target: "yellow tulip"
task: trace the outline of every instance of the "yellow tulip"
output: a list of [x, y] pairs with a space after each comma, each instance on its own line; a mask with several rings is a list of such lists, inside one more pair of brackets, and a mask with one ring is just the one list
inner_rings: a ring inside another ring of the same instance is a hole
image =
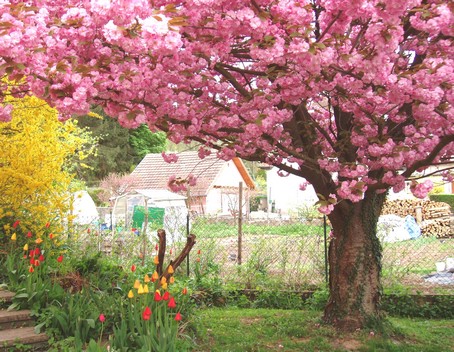
[[24, 251], [28, 251], [28, 244], [25, 244], [23, 248]]
[[149, 293], [149, 289], [147, 284], [146, 283], [143, 287], [144, 293]]
[[167, 290], [167, 286], [168, 286], [166, 282], [162, 284], [161, 285], [162, 289]]
[[157, 265], [159, 264], [159, 260], [158, 256], [155, 256], [154, 259], [154, 264]]
[[153, 282], [159, 279], [159, 275], [156, 270], [152, 275], [152, 280]]
[[151, 281], [149, 276], [148, 275], [147, 273], [144, 278], [144, 282], [147, 283]]
[[144, 294], [145, 292], [144, 293], [144, 288], [142, 284], [140, 284], [138, 290], [138, 294]]
[[132, 299], [134, 296], [134, 294], [132, 290], [131, 289], [128, 293], [128, 298]]
[[175, 273], [174, 272], [173, 266], [171, 265], [169, 265], [168, 269], [168, 273], [171, 274]]
[[161, 279], [161, 284], [167, 283], [167, 281], [166, 277], [163, 276]]
[[135, 280], [134, 286], [132, 286], [136, 289], [138, 289], [140, 285], [140, 281], [139, 280]]
[[16, 233], [13, 233], [12, 237], [11, 235], [11, 240], [14, 241], [16, 241], [17, 238]]
[[38, 237], [35, 241], [36, 244], [39, 244], [43, 242], [43, 239], [39, 237], [39, 239]]
[[170, 276], [169, 283], [172, 284], [176, 281], [175, 280], [173, 276], [171, 278]]

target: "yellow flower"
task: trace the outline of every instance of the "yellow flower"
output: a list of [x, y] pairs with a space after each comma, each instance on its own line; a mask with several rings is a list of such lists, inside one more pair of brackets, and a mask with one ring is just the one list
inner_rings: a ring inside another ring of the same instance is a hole
[[149, 293], [149, 289], [147, 284], [146, 283], [143, 287], [144, 293]]
[[173, 284], [175, 280], [173, 276], [171, 278], [170, 276], [169, 283], [172, 284]]
[[145, 292], [144, 293], [144, 288], [142, 284], [140, 284], [138, 290], [138, 294], [144, 294]]
[[168, 273], [171, 274], [175, 273], [174, 272], [173, 266], [171, 265], [169, 265], [168, 269]]
[[149, 276], [147, 275], [149, 274], [145, 274], [144, 281], [146, 283], [150, 282], [151, 281]]
[[36, 244], [39, 244], [43, 242], [43, 239], [39, 237], [39, 239], [38, 237], [35, 241]]
[[28, 244], [25, 244], [23, 248], [24, 251], [28, 251]]
[[140, 285], [140, 281], [139, 280], [135, 280], [134, 286], [132, 286], [136, 289], [138, 289]]
[[14, 241], [16, 241], [17, 238], [16, 233], [13, 233], [12, 237], [11, 235], [11, 240]]
[[134, 294], [132, 290], [129, 290], [128, 294], [128, 298], [132, 299], [134, 296]]
[[164, 283], [162, 283], [161, 286], [164, 290], [167, 290], [167, 286], [168, 286], [166, 282]]
[[161, 285], [165, 283], [167, 283], [167, 281], [166, 277], [163, 276], [161, 279]]
[[157, 265], [159, 264], [159, 260], [158, 256], [155, 256], [154, 259], [154, 264]]

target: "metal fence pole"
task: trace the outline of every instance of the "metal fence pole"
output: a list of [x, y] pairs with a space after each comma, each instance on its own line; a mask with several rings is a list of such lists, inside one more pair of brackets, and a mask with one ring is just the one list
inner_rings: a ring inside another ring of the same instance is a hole
[[327, 284], [329, 280], [328, 267], [328, 256], [327, 237], [327, 226], [326, 215], [323, 216], [324, 240], [324, 251], [325, 269], [325, 280]]
[[242, 208], [243, 188], [243, 182], [239, 182], [239, 197], [238, 201], [239, 205], [238, 226], [238, 254], [237, 256], [238, 260], [238, 264], [242, 264], [242, 220], [243, 222], [242, 215]]
[[[186, 232], [188, 238], [190, 234], [190, 215], [188, 210], [186, 226]], [[189, 278], [190, 272], [190, 267], [189, 252], [187, 255], [187, 275]]]

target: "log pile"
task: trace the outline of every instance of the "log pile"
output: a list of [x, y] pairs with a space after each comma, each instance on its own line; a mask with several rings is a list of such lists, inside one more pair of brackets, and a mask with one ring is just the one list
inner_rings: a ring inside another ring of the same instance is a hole
[[413, 216], [418, 221], [423, 236], [434, 236], [438, 238], [445, 238], [450, 237], [454, 238], [454, 233], [452, 225], [452, 219], [450, 206], [446, 203], [426, 200], [395, 200], [385, 202], [381, 215], [392, 214], [402, 217], [409, 215]]

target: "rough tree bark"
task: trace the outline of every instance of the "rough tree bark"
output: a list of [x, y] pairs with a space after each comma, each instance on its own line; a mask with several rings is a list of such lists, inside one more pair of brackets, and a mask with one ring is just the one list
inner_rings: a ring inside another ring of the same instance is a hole
[[333, 237], [330, 242], [329, 255], [329, 282], [330, 296], [324, 312], [324, 320], [341, 330], [353, 331], [381, 318], [379, 308], [381, 293], [380, 273], [381, 269], [381, 246], [376, 234], [376, 226], [385, 198], [385, 194], [366, 193], [365, 198], [357, 203], [345, 202], [342, 207], [337, 207], [329, 216], [333, 229]]

